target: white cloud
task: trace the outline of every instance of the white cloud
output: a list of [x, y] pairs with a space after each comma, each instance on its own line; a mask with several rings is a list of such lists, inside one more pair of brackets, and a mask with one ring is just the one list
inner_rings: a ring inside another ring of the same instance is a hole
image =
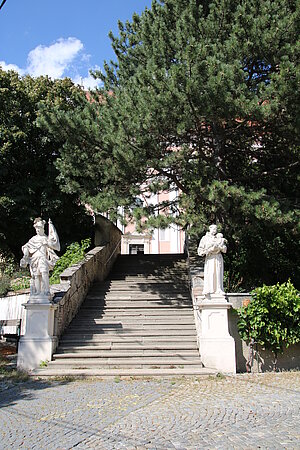
[[[8, 64], [4, 61], [0, 61], [0, 65], [3, 70], [15, 70], [21, 75], [28, 74], [34, 77], [43, 75], [47, 75], [52, 78], [61, 78], [68, 76], [77, 84], [82, 86], [86, 89], [92, 89], [102, 84], [100, 80], [96, 80], [89, 74], [83, 78], [80, 74], [84, 68], [88, 73], [88, 64], [91, 56], [83, 51], [84, 47], [82, 43], [78, 38], [70, 37], [66, 39], [61, 38], [49, 46], [40, 45], [29, 52], [27, 60], [27, 67], [23, 69], [14, 64]], [[101, 70], [97, 65], [93, 70]]]
[[0, 67], [5, 71], [13, 70], [17, 72], [21, 75], [22, 75], [26, 72], [25, 71], [17, 66], [18, 65], [12, 64], [7, 64], [3, 61], [0, 61]]
[[26, 70], [30, 75], [34, 76], [47, 75], [54, 78], [61, 78], [68, 66], [76, 57], [83, 48], [82, 42], [78, 39], [70, 37], [66, 39], [60, 38], [53, 44], [47, 47], [40, 45], [31, 51], [28, 56], [28, 65]]
[[[82, 86], [86, 89], [92, 89], [98, 87], [102, 84], [101, 80], [93, 78], [90, 73], [85, 77], [77, 76], [76, 75], [73, 79], [74, 83]], [[98, 67], [94, 67], [93, 70], [99, 70], [101, 69], [97, 66]]]

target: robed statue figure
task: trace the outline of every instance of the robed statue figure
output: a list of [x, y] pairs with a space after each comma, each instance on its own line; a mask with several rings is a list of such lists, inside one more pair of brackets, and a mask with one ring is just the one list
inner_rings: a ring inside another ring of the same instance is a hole
[[58, 236], [50, 218], [48, 223], [49, 227], [48, 235], [47, 237], [44, 231], [45, 221], [39, 217], [34, 220], [34, 227], [36, 231], [36, 236], [32, 237], [22, 248], [23, 254], [24, 255], [20, 262], [20, 267], [26, 267], [29, 263], [31, 276], [30, 287], [30, 295], [44, 295], [48, 296], [50, 292], [49, 279], [49, 270], [52, 270], [59, 257], [55, 254], [54, 250], [59, 251], [60, 249], [60, 244]]
[[213, 224], [209, 226], [209, 231], [201, 238], [198, 249], [198, 256], [205, 256], [204, 273], [204, 284], [203, 295], [209, 296], [209, 294], [224, 294], [223, 282], [224, 268], [222, 253], [226, 253], [227, 249], [227, 242], [221, 233], [217, 233], [217, 226]]

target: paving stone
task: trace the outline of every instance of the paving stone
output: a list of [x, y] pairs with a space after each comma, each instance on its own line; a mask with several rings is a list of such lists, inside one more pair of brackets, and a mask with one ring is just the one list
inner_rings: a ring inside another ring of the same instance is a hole
[[298, 372], [277, 373], [279, 374], [241, 375], [219, 379], [212, 377], [195, 378], [134, 380], [125, 379], [118, 382], [107, 380], [54, 381], [50, 382], [32, 380], [18, 384], [0, 383], [0, 450], [29, 449], [65, 450], [70, 449], [130, 450], [171, 449], [181, 450], [216, 449], [300, 449], [300, 377]]

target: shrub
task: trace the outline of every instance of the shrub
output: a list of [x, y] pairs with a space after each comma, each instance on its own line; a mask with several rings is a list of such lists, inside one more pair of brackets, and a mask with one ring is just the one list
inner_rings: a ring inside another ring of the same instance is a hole
[[241, 338], [246, 341], [254, 340], [256, 343], [273, 352], [275, 357], [274, 362], [274, 369], [276, 368], [277, 358], [278, 354], [283, 352], [283, 348], [296, 343], [300, 342], [300, 299], [299, 292], [289, 280], [288, 282], [271, 286], [264, 286], [254, 289], [251, 293], [253, 299], [248, 305], [241, 308], [238, 312], [239, 319], [238, 323], [238, 327]]
[[13, 277], [10, 282], [10, 289], [13, 291], [17, 291], [29, 288], [30, 286], [30, 278], [29, 271], [25, 271], [27, 272], [25, 274], [18, 272], [17, 271], [14, 275], [13, 273]]
[[10, 253], [2, 251], [0, 251], [0, 275], [5, 275], [9, 277], [11, 277], [16, 269], [16, 262], [14, 258]]
[[29, 283], [30, 279], [28, 270], [21, 270], [16, 261], [12, 255], [8, 252], [0, 251], [0, 296], [5, 296], [9, 290], [15, 291], [29, 287]]
[[73, 243], [68, 246], [66, 251], [60, 258], [55, 265], [52, 275], [50, 278], [50, 284], [56, 284], [60, 282], [60, 275], [64, 270], [73, 265], [84, 259], [86, 252], [89, 248], [91, 244], [91, 238], [83, 239], [80, 244], [77, 242]]

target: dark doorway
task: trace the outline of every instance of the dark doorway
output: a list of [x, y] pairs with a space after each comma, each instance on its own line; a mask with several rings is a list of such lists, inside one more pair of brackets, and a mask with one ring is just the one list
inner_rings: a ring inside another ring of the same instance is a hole
[[144, 244], [129, 244], [129, 254], [144, 254]]

